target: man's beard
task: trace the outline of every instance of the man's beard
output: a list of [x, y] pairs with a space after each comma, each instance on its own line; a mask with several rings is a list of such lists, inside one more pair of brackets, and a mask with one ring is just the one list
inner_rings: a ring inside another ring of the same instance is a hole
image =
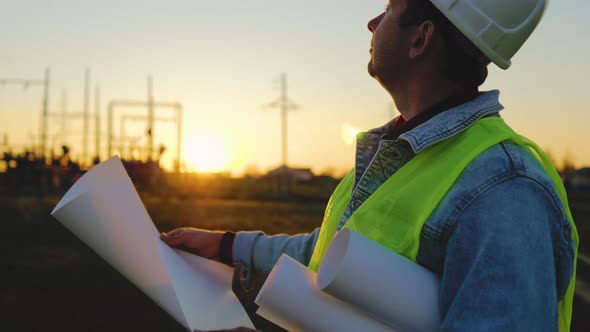
[[373, 61], [371, 60], [368, 64], [367, 68], [368, 72], [368, 74], [378, 82], [384, 87], [386, 86], [385, 82], [390, 81], [392, 79], [388, 72], [387, 73], [388, 69], [386, 68], [377, 67]]
[[370, 60], [367, 67], [368, 71], [368, 72], [371, 77], [376, 78], [377, 71], [376, 70], [374, 64], [371, 59], [371, 62]]

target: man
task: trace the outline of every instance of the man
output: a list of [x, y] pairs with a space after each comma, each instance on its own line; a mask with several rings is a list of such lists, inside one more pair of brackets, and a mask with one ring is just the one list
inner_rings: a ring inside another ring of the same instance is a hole
[[466, 0], [460, 1], [430, 0], [390, 0], [385, 12], [369, 22], [368, 27], [373, 34], [369, 72], [391, 95], [401, 115], [386, 125], [358, 136], [355, 168], [339, 185], [328, 204], [322, 228], [310, 234], [268, 236], [259, 232], [219, 232], [182, 228], [161, 236], [170, 246], [187, 248], [196, 254], [225, 262], [240, 269], [246, 281], [254, 274], [267, 274], [284, 252], [316, 270], [335, 231], [343, 227], [350, 227], [437, 273], [441, 279], [440, 302], [442, 331], [569, 331], [578, 239], [565, 196], [553, 168], [543, 161], [543, 153], [530, 142], [512, 132], [499, 117], [499, 91], [479, 92], [478, 88], [487, 78], [487, 66], [491, 61], [505, 69], [510, 65], [510, 59], [525, 41], [540, 20], [546, 4], [544, 0]]

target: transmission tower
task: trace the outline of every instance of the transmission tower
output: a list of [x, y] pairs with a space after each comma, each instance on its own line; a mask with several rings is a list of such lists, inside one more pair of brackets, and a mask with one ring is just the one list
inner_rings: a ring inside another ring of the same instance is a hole
[[[177, 102], [162, 102], [154, 100], [153, 93], [152, 79], [149, 75], [147, 82], [148, 92], [147, 101], [139, 100], [112, 100], [107, 107], [107, 153], [110, 157], [113, 152], [113, 132], [114, 112], [115, 108], [147, 108], [147, 116], [139, 119], [140, 120], [147, 119], [147, 127], [146, 132], [148, 144], [145, 150], [146, 154], [147, 160], [153, 160], [154, 146], [154, 122], [164, 120], [155, 117], [155, 109], [160, 108], [167, 108], [175, 111], [175, 116], [173, 120], [167, 119], [163, 121], [176, 121], [177, 141], [177, 163], [176, 167], [178, 171], [181, 162], [182, 126], [182, 121], [183, 105]], [[136, 118], [133, 120], [139, 120]]]
[[83, 133], [82, 156], [82, 160], [85, 164], [88, 160], [89, 127], [89, 123], [90, 93], [90, 87], [91, 83], [90, 78], [90, 71], [88, 68], [85, 70], [84, 83], [84, 91], [83, 114], [82, 116], [83, 120]]
[[40, 85], [44, 87], [44, 91], [42, 103], [41, 119], [40, 136], [40, 141], [41, 139], [39, 151], [42, 156], [45, 156], [47, 144], [48, 118], [49, 93], [50, 79], [50, 72], [48, 67], [45, 71], [44, 79], [32, 79], [12, 78], [0, 79], [0, 86], [10, 84], [22, 85], [25, 89], [32, 85]]
[[[89, 136], [91, 115], [89, 110], [90, 106], [91, 93], [90, 92], [90, 71], [87, 67], [85, 71], [84, 80], [83, 105], [82, 110], [73, 111], [68, 110], [67, 93], [66, 89], [62, 90], [62, 95], [61, 108], [60, 112], [47, 112], [44, 116], [44, 118], [53, 117], [61, 119], [61, 130], [62, 144], [66, 144], [66, 138], [68, 133], [67, 126], [70, 120], [82, 119], [83, 123], [82, 128], [82, 147], [80, 161], [83, 165], [87, 165], [89, 161]], [[97, 86], [95, 89], [95, 108], [94, 112], [95, 132], [95, 159], [99, 158], [100, 122], [100, 91]]]
[[100, 106], [101, 108], [100, 99], [100, 90], [99, 85], [95, 86], [95, 102], [94, 106], [95, 112], [95, 154], [94, 161], [100, 161]]
[[264, 108], [276, 108], [280, 109], [281, 115], [281, 127], [282, 159], [282, 166], [287, 166], [288, 160], [288, 121], [287, 112], [300, 109], [300, 106], [289, 100], [288, 95], [287, 73], [281, 73], [280, 80], [280, 87], [281, 93], [280, 97], [276, 100], [264, 106]]

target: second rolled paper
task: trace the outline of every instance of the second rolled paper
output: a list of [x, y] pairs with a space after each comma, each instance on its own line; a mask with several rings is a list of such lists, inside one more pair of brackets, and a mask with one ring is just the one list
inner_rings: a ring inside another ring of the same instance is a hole
[[324, 257], [317, 276], [317, 287], [323, 291], [366, 311], [376, 318], [402, 331], [413, 331], [422, 332], [437, 331], [440, 325], [440, 314], [438, 299], [440, 281], [436, 274], [381, 245], [351, 230], [345, 228], [337, 233]]

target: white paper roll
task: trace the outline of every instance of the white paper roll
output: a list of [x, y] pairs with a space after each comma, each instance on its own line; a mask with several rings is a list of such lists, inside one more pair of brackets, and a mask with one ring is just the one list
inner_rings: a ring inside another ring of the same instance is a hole
[[325, 255], [318, 272], [317, 285], [321, 290], [367, 311], [377, 318], [402, 331], [415, 331], [419, 332], [438, 331], [440, 324], [440, 313], [438, 303], [438, 298], [440, 281], [435, 274], [423, 267], [365, 237], [346, 228], [337, 233]]
[[71, 200], [92, 189], [96, 190], [99, 187], [105, 186], [118, 180], [128, 178], [128, 175], [121, 161], [118, 156], [114, 156], [109, 159], [97, 165], [87, 172], [79, 179], [75, 183], [66, 193], [51, 213], [53, 216], [53, 213], [64, 205], [70, 202]]
[[366, 315], [349, 304], [320, 291], [316, 286], [316, 275], [301, 264], [286, 255], [282, 255], [265, 282], [254, 302], [260, 306], [258, 314], [276, 324], [290, 331], [355, 331], [372, 332], [383, 331], [396, 331], [390, 327]]
[[88, 172], [69, 190], [52, 212], [53, 216], [98, 254], [158, 304], [188, 330], [208, 330], [225, 329], [239, 326], [254, 327], [231, 290], [232, 269], [220, 263], [212, 261], [170, 248], [159, 239], [159, 235], [140, 199], [120, 160], [115, 157], [99, 165]]
[[172, 249], [158, 239], [159, 248], [171, 279], [172, 286], [190, 330], [212, 330], [227, 329], [240, 326], [254, 328], [243, 308], [235, 296], [231, 288], [233, 269], [223, 264], [178, 250]]

